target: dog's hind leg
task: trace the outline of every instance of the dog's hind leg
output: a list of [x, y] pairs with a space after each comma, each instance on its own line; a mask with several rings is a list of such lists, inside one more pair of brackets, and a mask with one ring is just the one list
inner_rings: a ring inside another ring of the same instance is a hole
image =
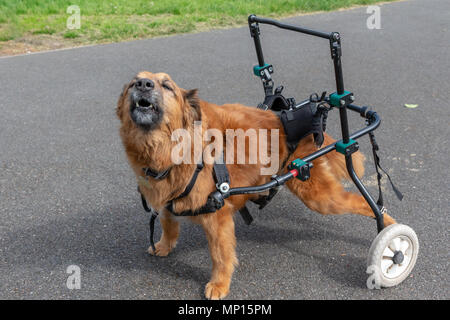
[[179, 234], [179, 222], [173, 218], [171, 213], [164, 209], [160, 216], [160, 220], [162, 228], [162, 233], [159, 243], [158, 241], [155, 245], [156, 252], [154, 252], [151, 246], [148, 248], [148, 252], [153, 255], [162, 256], [167, 256], [171, 250], [175, 248], [176, 244]]
[[[330, 166], [328, 158], [324, 157], [313, 161], [314, 166], [311, 170], [310, 179], [304, 182], [297, 179], [292, 179], [286, 183], [289, 189], [304, 202], [307, 207], [322, 214], [340, 214], [349, 213], [358, 214], [374, 218], [375, 216], [373, 212], [363, 196], [350, 192], [346, 191], [340, 181], [342, 174], [341, 172], [337, 174], [333, 171], [333, 166]], [[385, 226], [395, 223], [395, 220], [387, 214], [384, 214], [384, 222]]]
[[222, 209], [212, 214], [208, 214], [203, 216], [200, 221], [208, 239], [209, 248], [212, 261], [212, 273], [210, 281], [205, 288], [205, 294], [206, 298], [215, 300], [223, 298], [228, 294], [232, 276], [237, 260], [235, 251], [236, 241], [234, 228], [233, 213], [229, 205], [225, 205]]

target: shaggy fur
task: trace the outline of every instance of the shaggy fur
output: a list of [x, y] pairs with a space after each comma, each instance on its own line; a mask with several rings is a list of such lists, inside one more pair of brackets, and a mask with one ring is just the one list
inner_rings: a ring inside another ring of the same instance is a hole
[[[301, 158], [317, 150], [312, 137], [308, 136], [301, 141], [295, 151], [289, 157], [282, 125], [277, 116], [271, 112], [236, 104], [227, 104], [219, 106], [199, 99], [196, 90], [187, 91], [178, 87], [167, 74], [159, 73], [141, 72], [125, 87], [117, 103], [117, 115], [121, 122], [120, 134], [129, 162], [137, 177], [143, 177], [142, 167], [150, 167], [157, 172], [172, 168], [166, 179], [158, 180], [147, 178], [147, 184], [140, 183], [140, 189], [149, 204], [156, 210], [161, 212], [160, 219], [163, 231], [160, 241], [156, 245], [156, 253], [150, 247], [148, 253], [159, 256], [166, 256], [175, 247], [179, 233], [179, 224], [168, 211], [164, 209], [167, 202], [182, 193], [192, 176], [195, 169], [195, 164], [186, 164], [174, 165], [171, 160], [171, 151], [177, 142], [171, 140], [172, 131], [183, 127], [193, 133], [194, 121], [201, 120], [203, 132], [209, 128], [219, 129], [225, 137], [225, 129], [279, 129], [279, 164], [286, 163], [284, 168], [280, 167], [278, 173], [282, 174], [287, 171], [286, 165], [296, 158]], [[304, 182], [294, 178], [286, 183], [290, 191], [304, 202], [307, 207], [322, 214], [335, 214], [354, 213], [374, 218], [374, 214], [367, 203], [361, 195], [345, 191], [341, 183], [341, 179], [349, 179], [346, 169], [344, 156], [336, 152], [331, 152], [313, 161], [310, 179]], [[203, 227], [208, 241], [212, 264], [212, 273], [210, 282], [206, 285], [205, 296], [209, 299], [220, 299], [228, 294], [233, 271], [237, 261], [235, 250], [236, 243], [233, 216], [236, 211], [243, 207], [248, 200], [258, 195], [236, 195], [227, 199], [223, 208], [216, 212], [187, 218]], [[130, 117], [131, 97], [136, 81], [144, 78], [152, 80], [155, 84], [153, 89], [160, 99], [159, 107], [162, 114], [159, 124], [150, 130], [140, 127]], [[212, 165], [206, 164], [189, 195], [174, 202], [174, 211], [194, 210], [204, 205], [209, 194], [215, 190]], [[252, 186], [270, 182], [270, 176], [260, 175], [260, 169], [264, 166], [258, 158], [257, 164], [226, 164], [230, 175], [231, 187]], [[362, 177], [364, 156], [358, 152], [353, 155], [353, 164], [358, 175]], [[396, 222], [388, 214], [384, 214], [384, 224], [389, 225]], [[325, 134], [325, 145], [335, 142], [329, 135]], [[266, 143], [270, 147], [270, 133]]]

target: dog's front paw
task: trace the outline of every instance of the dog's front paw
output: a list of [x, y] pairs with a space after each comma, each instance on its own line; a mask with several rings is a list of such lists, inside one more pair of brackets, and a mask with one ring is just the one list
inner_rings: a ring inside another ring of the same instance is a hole
[[214, 300], [218, 300], [224, 298], [229, 292], [229, 286], [220, 283], [214, 282], [208, 282], [205, 288], [205, 295], [207, 299]]
[[148, 249], [148, 253], [152, 255], [161, 256], [167, 256], [170, 252], [175, 246], [175, 245], [172, 246], [167, 244], [167, 243], [160, 241], [159, 242], [155, 244], [155, 247], [156, 251], [154, 252], [151, 246]]

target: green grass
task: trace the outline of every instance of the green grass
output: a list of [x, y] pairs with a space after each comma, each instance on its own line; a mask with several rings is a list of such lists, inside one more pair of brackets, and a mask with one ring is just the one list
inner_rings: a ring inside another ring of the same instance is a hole
[[[250, 13], [271, 17], [281, 17], [301, 13], [317, 11], [327, 11], [357, 5], [367, 5], [381, 1], [378, 0], [228, 0], [108, 0], [0, 0], [0, 42], [10, 40], [19, 39], [26, 36], [50, 35], [79, 43], [91, 43], [116, 41], [198, 31], [214, 28], [220, 28], [245, 24]], [[66, 23], [69, 15], [66, 11], [69, 5], [78, 5], [81, 10], [81, 28], [77, 30], [67, 30]]]

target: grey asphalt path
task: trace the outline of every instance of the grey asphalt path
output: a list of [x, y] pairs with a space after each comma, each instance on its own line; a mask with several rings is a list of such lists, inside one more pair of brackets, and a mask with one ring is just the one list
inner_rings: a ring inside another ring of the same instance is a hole
[[[200, 88], [200, 97], [216, 103], [235, 102], [255, 105], [263, 99], [260, 81], [251, 74], [256, 59], [248, 28], [234, 29], [4, 58], [0, 62], [0, 299], [56, 299], [201, 299], [211, 266], [205, 237], [200, 227], [183, 222], [179, 245], [168, 258], [151, 257], [146, 253], [148, 217], [141, 208], [134, 177], [128, 166], [118, 135], [119, 124], [114, 112], [117, 98], [123, 85], [141, 70], [168, 72], [183, 88]], [[236, 216], [237, 250], [240, 263], [233, 276], [230, 299], [449, 299], [449, 161], [450, 39], [449, 32], [450, 2], [446, 0], [413, 0], [382, 5], [380, 30], [366, 29], [366, 8], [290, 18], [285, 21], [327, 31], [340, 31], [343, 38], [343, 62], [346, 87], [356, 93], [357, 104], [374, 106], [384, 120], [377, 134], [382, 162], [406, 197], [401, 203], [396, 200], [388, 185], [384, 185], [389, 210], [397, 220], [414, 228], [420, 238], [421, 250], [417, 265], [410, 278], [398, 287], [375, 291], [366, 289], [366, 256], [376, 233], [375, 221], [359, 216], [321, 216], [310, 211], [298, 200], [285, 191], [260, 213], [252, 206], [255, 221], [249, 228]], [[286, 85], [286, 94], [301, 100], [314, 91], [333, 90], [334, 82], [327, 42], [262, 25], [262, 39], [266, 60], [274, 65], [276, 83]], [[66, 268], [73, 263], [81, 268], [81, 290], [68, 290]], [[376, 190], [373, 167], [369, 161], [365, 180], [375, 196]], [[329, 116], [329, 130], [336, 135], [339, 131], [337, 112]], [[351, 115], [351, 129], [364, 125], [360, 117]], [[366, 154], [371, 155], [367, 139], [360, 141]], [[404, 103], [419, 104], [417, 109], [404, 109]]]

